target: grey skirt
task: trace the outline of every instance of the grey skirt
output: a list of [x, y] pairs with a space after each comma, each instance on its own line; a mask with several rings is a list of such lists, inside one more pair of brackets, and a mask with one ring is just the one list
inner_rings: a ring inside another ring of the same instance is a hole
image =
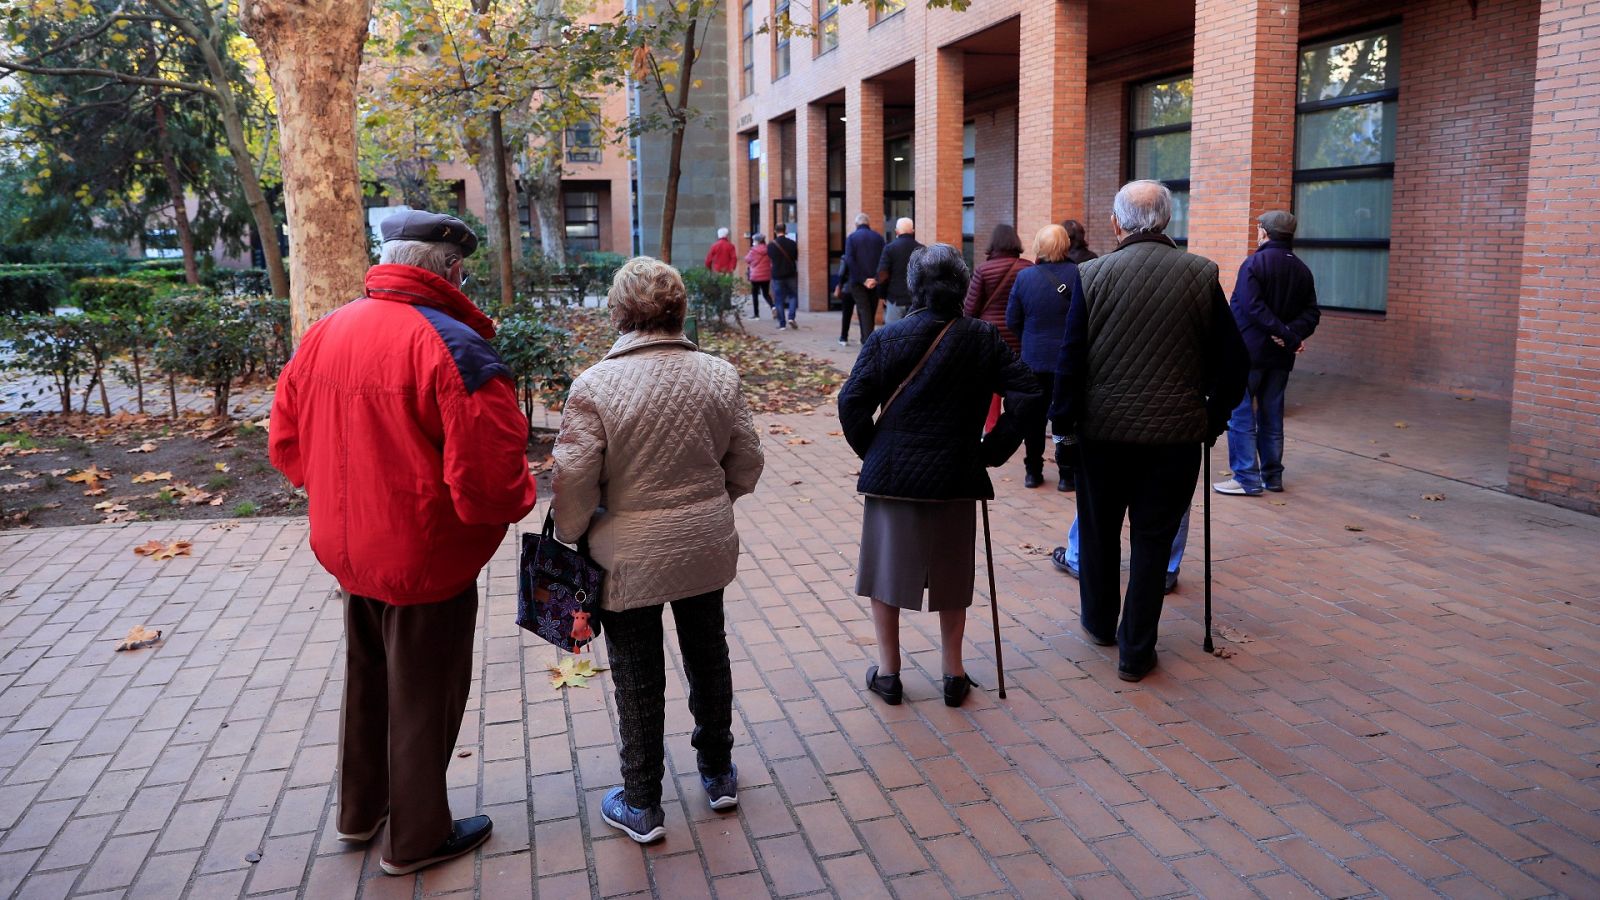
[[921, 610], [926, 589], [929, 611], [964, 609], [972, 604], [975, 574], [974, 555], [976, 500], [916, 501], [866, 496], [856, 586], [857, 594], [907, 610]]

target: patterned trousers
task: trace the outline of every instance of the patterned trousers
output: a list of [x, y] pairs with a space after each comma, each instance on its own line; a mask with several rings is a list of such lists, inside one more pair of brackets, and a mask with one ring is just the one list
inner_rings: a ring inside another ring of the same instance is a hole
[[[651, 606], [618, 613], [602, 611], [603, 633], [606, 640], [619, 717], [621, 767], [627, 804], [638, 809], [659, 806], [664, 774], [664, 733], [666, 681], [662, 606]], [[709, 777], [724, 774], [731, 765], [733, 692], [728, 647], [724, 627], [723, 590], [671, 602], [680, 651], [689, 688], [688, 703], [695, 722], [691, 743], [697, 752], [699, 772]]]

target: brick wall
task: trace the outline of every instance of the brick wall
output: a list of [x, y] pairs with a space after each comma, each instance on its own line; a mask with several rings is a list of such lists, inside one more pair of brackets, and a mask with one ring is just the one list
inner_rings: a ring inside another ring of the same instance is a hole
[[[1016, 224], [1018, 157], [1017, 126], [1017, 104], [1014, 97], [1007, 97], [1003, 103], [968, 113], [975, 127], [975, 260], [982, 261], [993, 229], [999, 223]], [[1028, 245], [1029, 237], [1024, 235], [1024, 246]]]
[[1087, 0], [1059, 0], [1047, 3], [1033, 2], [1022, 5], [1019, 71], [1020, 95], [1029, 99], [1019, 114], [1017, 225], [1029, 236], [1046, 224], [1084, 215], [1085, 162], [1083, 152], [1086, 123], [1087, 33], [1089, 16]]
[[1600, 293], [1600, 207], [1594, 188], [1600, 179], [1600, 116], [1596, 116], [1596, 98], [1600, 96], [1600, 68], [1596, 64], [1596, 47], [1600, 47], [1600, 6], [1590, 0], [1544, 0], [1537, 49], [1537, 84], [1531, 126], [1520, 322], [1516, 346], [1509, 475], [1512, 491], [1591, 513], [1600, 513]]

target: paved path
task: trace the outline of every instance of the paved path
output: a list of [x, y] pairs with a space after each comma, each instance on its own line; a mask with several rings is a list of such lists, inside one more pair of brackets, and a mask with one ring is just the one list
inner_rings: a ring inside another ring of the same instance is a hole
[[[907, 616], [907, 705], [890, 709], [857, 688], [872, 651], [870, 620], [852, 590], [859, 511], [851, 457], [829, 412], [763, 419], [769, 466], [758, 493], [738, 508], [747, 550], [728, 598], [743, 802], [735, 815], [709, 813], [695, 780], [681, 676], [669, 678], [668, 839], [644, 851], [599, 823], [597, 798], [618, 780], [609, 681], [557, 695], [542, 674], [556, 654], [514, 627], [512, 540], [488, 567], [471, 702], [450, 780], [457, 812], [488, 811], [497, 831], [479, 853], [411, 878], [377, 875], [375, 852], [334, 842], [331, 783], [342, 678], [339, 605], [307, 547], [304, 520], [148, 524], [0, 533], [0, 896], [280, 897], [897, 896], [1012, 894], [1031, 896], [1600, 896], [1600, 565], [1600, 521], [1477, 486], [1494, 483], [1493, 405], [1439, 398], [1339, 404], [1340, 385], [1307, 377], [1293, 385], [1288, 494], [1215, 501], [1216, 619], [1249, 642], [1218, 641], [1235, 655], [1216, 659], [1200, 650], [1200, 563], [1192, 555], [1164, 619], [1160, 670], [1136, 686], [1114, 679], [1114, 652], [1087, 644], [1075, 630], [1075, 584], [1051, 570], [1046, 554], [1074, 513], [1070, 495], [1020, 489], [1020, 462], [999, 471], [993, 512], [1009, 699], [981, 691], [959, 712], [939, 702], [935, 620]], [[986, 687], [995, 682], [985, 597], [970, 615], [972, 673]], [[150, 538], [194, 540], [194, 556], [158, 564], [129, 551]], [[137, 653], [112, 653], [113, 641], [137, 623], [165, 629], [166, 643]]]

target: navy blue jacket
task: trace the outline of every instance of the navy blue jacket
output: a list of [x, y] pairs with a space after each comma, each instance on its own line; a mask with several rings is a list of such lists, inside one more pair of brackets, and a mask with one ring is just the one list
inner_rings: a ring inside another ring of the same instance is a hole
[[[1252, 369], [1293, 369], [1297, 347], [1315, 331], [1320, 318], [1313, 277], [1305, 263], [1294, 254], [1291, 241], [1269, 240], [1241, 264], [1231, 302], [1231, 310], [1250, 357]], [[1270, 339], [1276, 335], [1286, 344], [1281, 347]]]
[[1082, 288], [1076, 264], [1065, 262], [1041, 263], [1022, 270], [1017, 276], [1010, 292], [1005, 318], [1007, 328], [1021, 341], [1021, 358], [1033, 371], [1054, 373], [1065, 336], [1068, 309], [1074, 300], [1082, 301]]
[[878, 263], [885, 244], [885, 239], [868, 225], [860, 225], [846, 238], [839, 271], [839, 283], [846, 291], [868, 279], [876, 277]]
[[908, 264], [912, 254], [924, 246], [914, 238], [914, 234], [901, 234], [885, 245], [876, 266], [876, 276], [879, 282], [878, 290], [888, 303], [904, 306], [911, 305], [912, 297], [907, 278]]
[[[993, 499], [994, 491], [984, 467], [1002, 465], [1022, 443], [1024, 424], [1036, 415], [1043, 398], [1036, 380], [1005, 343], [996, 327], [988, 322], [955, 314], [954, 323], [924, 367], [877, 422], [873, 418], [901, 385], [953, 317], [924, 308], [874, 331], [864, 343], [849, 378], [838, 396], [839, 419], [847, 441], [862, 461], [857, 491], [874, 496], [921, 500]], [[994, 429], [983, 437], [982, 427], [994, 394], [1003, 396], [1003, 413]]]
[[796, 242], [788, 235], [776, 235], [768, 241], [768, 254], [771, 265], [771, 278], [775, 280], [793, 278], [797, 277], [798, 250]]

